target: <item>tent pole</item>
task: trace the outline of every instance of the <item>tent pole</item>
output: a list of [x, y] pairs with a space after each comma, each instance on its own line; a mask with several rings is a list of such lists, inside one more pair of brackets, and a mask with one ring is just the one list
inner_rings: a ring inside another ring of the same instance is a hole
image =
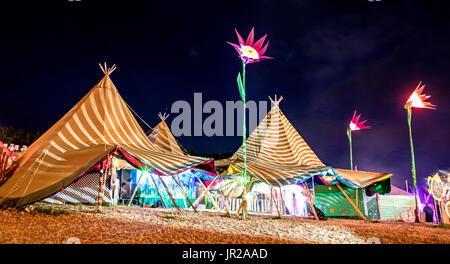
[[272, 206], [275, 205], [275, 207], [277, 210], [277, 211], [279, 218], [281, 218], [281, 214], [279, 209], [279, 205], [278, 207], [277, 203], [274, 198], [273, 193], [273, 187], [271, 184], [271, 202]]
[[153, 175], [150, 175], [150, 177], [156, 188], [158, 195], [159, 195], [162, 202], [165, 208], [169, 208], [168, 207], [165, 202], [161, 194], [157, 184], [154, 178], [153, 179]]
[[106, 178], [106, 174], [108, 169], [108, 164], [107, 162], [110, 157], [108, 154], [107, 160], [105, 160], [102, 164], [103, 169], [100, 174], [99, 191], [98, 196], [97, 213], [102, 212], [102, 205], [104, 193], [104, 186]]
[[196, 174], [196, 177], [200, 182], [202, 186], [205, 190], [202, 193], [196, 200], [193, 205], [196, 207], [201, 200], [205, 194], [207, 194], [212, 187], [213, 183], [221, 176], [219, 175], [216, 176], [216, 177], [211, 183], [208, 187], [207, 189], [198, 177]]
[[211, 200], [212, 205], [213, 203], [214, 208], [218, 210], [219, 214], [220, 212], [220, 208], [217, 204], [215, 199], [211, 195], [209, 191], [212, 187], [213, 182], [211, 182], [209, 186], [208, 187], [208, 188], [204, 185], [202, 181], [199, 179], [197, 175], [196, 175], [199, 180], [201, 185], [206, 192], [207, 199]]
[[286, 209], [283, 196], [282, 193], [282, 186], [280, 186], [280, 212], [281, 210], [282, 214], [286, 214], [286, 212], [287, 214]]
[[[244, 198], [241, 202], [241, 203], [237, 212], [237, 216], [238, 214], [239, 216], [241, 209], [243, 209], [243, 217], [244, 217], [248, 216], [247, 207], [247, 200], [245, 196]], [[253, 174], [252, 174], [247, 185], [246, 186], [244, 194], [245, 195], [249, 192], [250, 186], [251, 181], [253, 177]], [[244, 203], [245, 200], [245, 205]]]
[[[180, 189], [182, 192], [183, 198], [183, 202], [186, 209], [188, 208], [186, 200], [187, 195], [185, 194], [183, 189], [180, 187]], [[176, 175], [176, 179], [178, 182], [179, 178], [178, 175]], [[178, 186], [178, 183], [177, 184]]]
[[358, 199], [359, 201], [358, 197], [359, 199], [358, 194], [358, 188], [356, 188], [356, 198], [355, 199], [356, 203], [356, 207], [360, 208], [358, 206]]
[[314, 177], [312, 177], [312, 197], [314, 199], [312, 199], [315, 206], [315, 190]]
[[139, 186], [139, 184], [142, 178], [144, 172], [142, 169], [141, 174], [139, 178], [135, 188], [129, 201], [128, 206], [130, 206], [133, 200]]
[[176, 203], [169, 189], [165, 183], [162, 179], [160, 175], [158, 175], [158, 176], [163, 184], [163, 185], [165, 188], [167, 192], [168, 193], [171, 200], [179, 213], [182, 214], [182, 211], [181, 210]]
[[363, 219], [364, 220], [368, 220], [355, 204], [353, 202], [350, 198], [345, 192], [342, 188], [338, 182], [337, 184], [336, 184], [339, 189], [343, 194], [349, 202], [354, 208]]
[[99, 184], [98, 200], [97, 207], [97, 213], [103, 212], [102, 211], [102, 205], [103, 195], [101, 190], [102, 190], [103, 181], [103, 177], [104, 173], [102, 172], [100, 173]]
[[376, 193], [376, 198], [378, 213], [378, 220], [381, 220], [381, 213], [379, 201], [379, 195], [380, 194]]
[[227, 197], [224, 208], [226, 212], [226, 216], [229, 217], [231, 217], [231, 215], [228, 209], [228, 204], [231, 197], [231, 196], [235, 190], [237, 186], [237, 184], [230, 192]]
[[[183, 195], [186, 199], [184, 200], [187, 200], [192, 207], [195, 212], [197, 212], [196, 208], [193, 205], [189, 198], [186, 194], [178, 180], [177, 180], [174, 175], [174, 179], [176, 183], [179, 187], [180, 188]], [[187, 208], [187, 205], [186, 206]]]
[[316, 211], [315, 204], [312, 200], [308, 184], [305, 184], [303, 181], [303, 185], [307, 194], [307, 196], [313, 211], [315, 219], [318, 220], [319, 220], [318, 216]]

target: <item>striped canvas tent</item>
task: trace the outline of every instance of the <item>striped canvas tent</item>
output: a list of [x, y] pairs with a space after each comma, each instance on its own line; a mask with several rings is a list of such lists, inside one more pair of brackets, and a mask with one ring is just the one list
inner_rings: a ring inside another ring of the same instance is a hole
[[158, 114], [162, 121], [158, 125], [154, 127], [149, 137], [150, 141], [159, 149], [163, 151], [177, 154], [181, 155], [185, 155], [184, 151], [182, 150], [177, 141], [171, 132], [165, 120], [169, 116], [164, 114], [164, 115]]
[[[165, 121], [169, 115], [159, 113], [159, 117], [161, 118], [161, 122], [156, 126], [152, 130], [152, 131], [148, 137], [153, 144], [161, 151], [171, 153], [178, 155], [184, 155], [189, 156], [182, 148], [179, 143], [173, 135], [169, 127]], [[192, 169], [201, 170], [207, 173], [202, 173], [207, 179], [213, 176], [216, 176], [217, 174], [216, 168], [213, 160], [212, 159], [208, 161], [192, 167], [194, 168]]]
[[166, 175], [173, 175], [194, 166], [208, 161], [210, 159], [175, 154], [161, 151], [147, 137], [130, 111], [128, 106], [118, 92], [109, 76], [115, 67], [108, 69], [102, 68], [105, 75], [73, 108], [27, 149], [22, 154], [16, 161], [15, 171], [10, 172], [9, 179], [0, 188], [0, 206], [21, 206], [37, 201], [56, 193], [80, 178], [91, 168], [111, 153], [119, 154], [136, 167], [150, 167]]
[[[284, 115], [278, 105], [280, 101], [273, 101], [273, 106], [269, 112], [247, 139], [247, 170], [257, 178], [262, 181], [275, 186], [279, 186], [291, 184], [308, 178], [318, 174], [323, 174], [332, 168], [324, 165]], [[243, 160], [242, 156], [243, 150], [241, 146], [238, 150], [227, 162], [241, 169], [243, 166]], [[224, 161], [220, 161], [219, 164], [224, 164]]]
[[[269, 112], [247, 139], [247, 170], [257, 178], [262, 181], [275, 186], [287, 185], [303, 181], [314, 176], [329, 176], [353, 188], [364, 187], [390, 176], [389, 174], [382, 173], [341, 170], [333, 170], [331, 167], [324, 165], [318, 157], [288, 120], [279, 107], [279, 103], [282, 99], [282, 96], [278, 99], [272, 100], [273, 106]], [[242, 149], [242, 145], [235, 154], [229, 159], [217, 161], [215, 166], [223, 166], [228, 164], [232, 164], [241, 169], [243, 168]]]

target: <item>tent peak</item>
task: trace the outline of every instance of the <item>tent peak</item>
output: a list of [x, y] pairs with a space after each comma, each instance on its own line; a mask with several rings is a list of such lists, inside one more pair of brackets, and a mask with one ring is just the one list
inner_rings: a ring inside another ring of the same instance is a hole
[[166, 114], [166, 112], [163, 113], [165, 114], [161, 114], [161, 112], [159, 112], [158, 115], [161, 120], [164, 121], [167, 119], [170, 114]]
[[112, 67], [108, 68], [106, 62], [104, 62], [104, 66], [100, 65], [102, 64], [100, 62], [99, 65], [102, 71], [105, 75], [105, 76], [109, 76], [116, 68], [116, 67], [115, 63]]
[[276, 93], [273, 100], [269, 95], [269, 98], [273, 104], [273, 105], [278, 107], [278, 106], [281, 101], [282, 99], [283, 101], [283, 96], [280, 96], [278, 99], [277, 97]]

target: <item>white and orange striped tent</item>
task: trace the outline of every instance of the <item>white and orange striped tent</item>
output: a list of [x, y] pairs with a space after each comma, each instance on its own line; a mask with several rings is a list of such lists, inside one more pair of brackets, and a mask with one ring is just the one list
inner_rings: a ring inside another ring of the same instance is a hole
[[145, 134], [111, 80], [109, 75], [115, 68], [106, 69], [106, 65], [102, 69], [105, 75], [98, 84], [93, 87], [73, 108], [27, 149], [22, 154], [16, 161], [14, 171], [9, 172], [9, 179], [0, 188], [0, 206], [22, 206], [40, 200], [60, 191], [83, 176], [87, 171], [111, 153], [120, 154], [130, 163], [137, 167], [152, 168], [165, 175], [172, 175], [192, 167], [210, 161], [206, 158], [181, 155], [163, 151], [154, 145]]
[[[247, 168], [248, 172], [261, 181], [274, 186], [280, 186], [292, 184], [302, 181], [314, 176], [329, 176], [341, 180], [344, 184], [362, 188], [390, 176], [390, 174], [369, 172], [342, 170], [341, 169], [335, 170], [328, 166], [324, 165], [318, 157], [288, 120], [279, 107], [279, 103], [282, 99], [282, 96], [278, 99], [272, 100], [273, 105], [270, 111], [250, 135], [247, 140]], [[243, 167], [242, 145], [235, 154], [229, 159], [217, 161], [215, 166], [221, 166], [232, 164], [240, 169]]]
[[[169, 127], [165, 121], [169, 115], [159, 113], [159, 117], [161, 118], [161, 122], [156, 126], [152, 130], [152, 131], [148, 137], [153, 144], [161, 151], [171, 153], [178, 155], [184, 155], [189, 156], [189, 154], [182, 149], [182, 147], [173, 135]], [[197, 165], [192, 167], [193, 169], [205, 171], [210, 177], [218, 175], [215, 167], [214, 160], [210, 159], [209, 161]]]
[[181, 155], [185, 155], [184, 151], [183, 151], [175, 138], [171, 132], [170, 129], [165, 121], [168, 116], [169, 115], [163, 114], [162, 116], [160, 112], [159, 117], [161, 118], [161, 122], [156, 126], [153, 129], [149, 136], [150, 141], [159, 149], [163, 151]]

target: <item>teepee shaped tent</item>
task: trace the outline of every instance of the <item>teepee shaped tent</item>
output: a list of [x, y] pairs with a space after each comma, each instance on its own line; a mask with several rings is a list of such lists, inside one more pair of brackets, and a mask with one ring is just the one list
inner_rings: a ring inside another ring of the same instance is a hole
[[161, 118], [161, 122], [154, 128], [149, 136], [150, 141], [158, 148], [161, 150], [181, 155], [185, 154], [179, 145], [177, 141], [171, 132], [170, 129], [165, 121], [169, 115], [159, 113], [159, 117]]
[[22, 206], [43, 199], [61, 190], [84, 175], [91, 168], [111, 153], [120, 154], [130, 163], [137, 167], [144, 168], [152, 168], [166, 175], [172, 175], [209, 160], [204, 158], [180, 155], [160, 151], [147, 137], [132, 114], [109, 77], [115, 66], [109, 69], [100, 65], [105, 75], [100, 82], [65, 115], [35, 142], [17, 159], [16, 164], [7, 181], [0, 188], [0, 206]]
[[[273, 100], [269, 97], [273, 104], [273, 106], [269, 112], [247, 139], [247, 168], [250, 173], [260, 180], [274, 186], [281, 186], [303, 181], [311, 177], [319, 175], [324, 176], [330, 175], [339, 180], [345, 184], [355, 188], [360, 187], [366, 187], [372, 183], [387, 178], [390, 174], [369, 172], [341, 170], [337, 173], [330, 167], [323, 164], [319, 158], [308, 145], [282, 112], [278, 105], [283, 97]], [[242, 158], [242, 145], [235, 154], [229, 159], [216, 162], [217, 167], [228, 163], [232, 164], [239, 168], [243, 167]]]

